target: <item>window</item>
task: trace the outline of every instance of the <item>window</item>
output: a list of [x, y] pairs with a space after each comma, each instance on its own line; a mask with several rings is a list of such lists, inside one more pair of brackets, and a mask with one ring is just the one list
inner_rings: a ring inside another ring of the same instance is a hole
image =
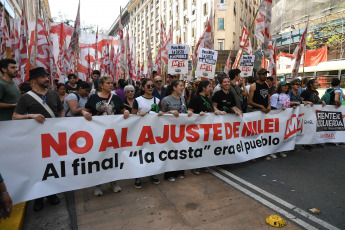
[[183, 41], [186, 42], [187, 41], [186, 32], [184, 32], [183, 35]]
[[218, 29], [220, 30], [224, 30], [224, 18], [219, 18], [218, 21]]
[[193, 10], [192, 13], [192, 15], [195, 15], [195, 10]]
[[195, 36], [195, 28], [193, 27], [192, 26], [191, 33], [192, 38], [196, 37]]
[[224, 50], [224, 46], [225, 40], [218, 40], [218, 50]]
[[236, 3], [234, 1], [234, 14], [236, 14]]
[[183, 0], [183, 9], [186, 10], [187, 8], [187, 0]]
[[207, 15], [207, 3], [204, 3], [203, 8], [203, 14], [206, 15]]
[[225, 0], [220, 0], [220, 3], [225, 3]]

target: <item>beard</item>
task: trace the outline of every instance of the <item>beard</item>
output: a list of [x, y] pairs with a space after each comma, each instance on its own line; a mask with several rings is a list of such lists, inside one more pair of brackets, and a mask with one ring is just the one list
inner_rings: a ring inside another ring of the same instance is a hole
[[49, 81], [42, 83], [36, 83], [39, 87], [44, 88], [48, 88], [49, 86]]

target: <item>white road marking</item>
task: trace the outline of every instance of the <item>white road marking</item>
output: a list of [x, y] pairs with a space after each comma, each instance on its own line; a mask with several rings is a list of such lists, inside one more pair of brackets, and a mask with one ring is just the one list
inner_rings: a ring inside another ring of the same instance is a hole
[[[291, 210], [296, 212], [314, 222], [328, 229], [335, 230], [340, 230], [340, 229], [320, 219], [315, 217], [299, 208], [289, 203], [270, 193], [256, 186], [225, 170], [216, 166], [215, 168], [224, 174], [254, 190], [264, 195], [278, 203], [290, 209]], [[299, 219], [282, 209], [278, 207], [264, 199], [230, 180], [227, 178], [212, 170], [211, 172], [218, 177], [227, 183], [230, 182], [232, 186], [233, 186], [262, 203], [280, 213], [286, 216], [293, 221], [308, 229], [315, 229], [314, 227]], [[259, 199], [263, 200], [270, 205], [267, 205], [261, 201]], [[287, 215], [277, 210], [281, 210], [290, 215]], [[309, 226], [305, 226], [299, 223], [302, 222]], [[296, 218], [299, 221], [299, 222], [296, 222]], [[223, 179], [225, 177], [226, 181]], [[292, 216], [293, 218], [288, 217]], [[257, 199], [255, 197], [260, 198]], [[274, 208], [270, 206], [276, 207]], [[246, 190], [247, 192], [243, 191]]]

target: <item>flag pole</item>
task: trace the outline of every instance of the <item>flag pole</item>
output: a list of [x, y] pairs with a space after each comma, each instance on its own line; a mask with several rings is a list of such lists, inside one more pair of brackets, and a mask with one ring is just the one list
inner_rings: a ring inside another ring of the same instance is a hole
[[[305, 67], [306, 53], [306, 42], [305, 42], [304, 46], [303, 50], [304, 48], [304, 52], [303, 65], [303, 76], [302, 74], [304, 80], [305, 75]], [[309, 16], [308, 15], [307, 26], [309, 21]]]
[[238, 68], [238, 66], [241, 61], [242, 55], [243, 55], [244, 47], [245, 47], [247, 43], [249, 38], [250, 38], [252, 31], [257, 15], [259, 11], [257, 10], [253, 20], [249, 31], [246, 40], [242, 49], [240, 47], [241, 51], [241, 52], [238, 63], [237, 62], [236, 68]]
[[34, 53], [34, 63], [33, 68], [36, 68], [37, 52], [37, 46], [38, 34], [37, 30], [38, 22], [38, 4], [36, 4], [36, 14], [35, 29], [35, 38]]

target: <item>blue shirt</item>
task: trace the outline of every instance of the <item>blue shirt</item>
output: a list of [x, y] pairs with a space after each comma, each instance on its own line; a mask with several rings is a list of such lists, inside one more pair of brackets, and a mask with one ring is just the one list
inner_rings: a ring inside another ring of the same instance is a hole
[[159, 99], [160, 100], [162, 100], [164, 95], [165, 89], [166, 88], [162, 87], [161, 92], [161, 93], [160, 95], [156, 88], [154, 88], [153, 92], [153, 96]]

